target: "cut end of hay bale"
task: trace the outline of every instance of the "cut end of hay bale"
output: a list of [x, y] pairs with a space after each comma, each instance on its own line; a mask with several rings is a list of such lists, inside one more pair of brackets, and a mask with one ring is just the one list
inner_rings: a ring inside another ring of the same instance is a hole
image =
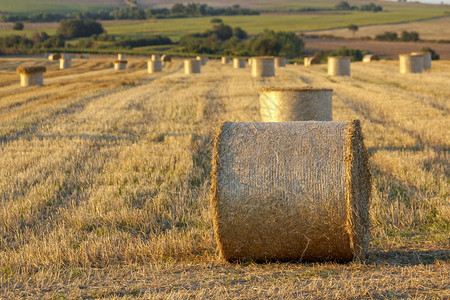
[[290, 122], [268, 123], [225, 123], [220, 126], [215, 136], [212, 162], [211, 209], [216, 239], [221, 257], [229, 261], [249, 260], [258, 261], [322, 261], [326, 260], [346, 262], [363, 256], [367, 246], [368, 236], [368, 209], [371, 186], [367, 155], [358, 121], [345, 122]]
[[20, 66], [17, 68], [17, 72], [20, 74], [26, 74], [41, 73], [46, 72], [46, 67], [44, 66]]

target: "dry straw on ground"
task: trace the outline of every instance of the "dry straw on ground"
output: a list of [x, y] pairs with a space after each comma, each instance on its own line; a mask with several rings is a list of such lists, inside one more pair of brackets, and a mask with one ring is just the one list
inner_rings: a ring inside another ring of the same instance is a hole
[[283, 57], [276, 57], [275, 60], [275, 67], [285, 67], [286, 63], [286, 59]]
[[223, 64], [227, 64], [229, 62], [229, 58], [227, 57], [222, 57], [221, 60], [222, 65]]
[[115, 71], [124, 70], [127, 68], [127, 62], [129, 61], [125, 60], [117, 60], [115, 61], [114, 62], [114, 67]]
[[233, 58], [233, 67], [236, 68], [245, 68], [246, 64], [246, 63], [245, 59], [237, 58]]
[[212, 167], [211, 207], [215, 233], [221, 257], [230, 261], [242, 260], [319, 261], [326, 260], [347, 261], [364, 256], [368, 240], [369, 217], [368, 213], [371, 182], [368, 165], [368, 155], [364, 146], [359, 120], [348, 122], [319, 122], [225, 123], [218, 129], [214, 144]]
[[400, 72], [401, 74], [412, 73], [422, 73], [423, 69], [423, 61], [424, 63], [423, 54], [421, 53], [419, 54], [403, 54], [399, 55], [399, 64]]
[[160, 60], [150, 60], [152, 61], [148, 61], [148, 73], [162, 72], [162, 61]]
[[46, 67], [42, 66], [20, 66], [16, 69], [20, 76], [21, 86], [24, 87], [37, 85], [42, 86], [44, 85], [43, 80], [43, 73], [46, 72]]
[[412, 55], [423, 55], [423, 70], [426, 70], [431, 69], [431, 64], [432, 56], [430, 52], [413, 52]]
[[328, 57], [328, 74], [332, 76], [350, 76], [350, 64], [351, 60], [350, 57], [347, 57], [337, 56], [335, 57]]
[[184, 64], [185, 74], [201, 73], [201, 63], [199, 60], [193, 59], [186, 59], [184, 60]]
[[373, 54], [368, 54], [364, 56], [362, 61], [365, 62], [379, 61], [379, 57], [377, 55]]
[[306, 121], [310, 120], [323, 121], [332, 121], [332, 89], [302, 88], [264, 88], [259, 90], [260, 94], [260, 105], [261, 121], [266, 122]]
[[251, 62], [252, 74], [253, 77], [270, 77], [275, 76], [274, 58], [272, 57], [254, 57]]
[[62, 58], [58, 61], [60, 61], [60, 69], [67, 69], [71, 68], [72, 62], [71, 58]]

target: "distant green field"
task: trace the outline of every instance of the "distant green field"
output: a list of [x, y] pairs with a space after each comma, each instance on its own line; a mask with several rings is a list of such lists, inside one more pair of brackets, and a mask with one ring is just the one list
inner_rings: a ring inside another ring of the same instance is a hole
[[106, 8], [104, 6], [94, 5], [79, 4], [74, 2], [49, 2], [30, 0], [0, 0], [0, 11], [6, 11], [10, 13], [19, 14], [25, 14], [37, 12], [67, 13], [73, 12], [84, 11], [95, 11]]

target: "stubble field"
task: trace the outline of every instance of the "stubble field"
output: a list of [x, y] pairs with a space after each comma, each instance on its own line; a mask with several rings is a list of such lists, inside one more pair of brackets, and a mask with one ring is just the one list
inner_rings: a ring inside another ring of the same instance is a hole
[[[249, 68], [236, 69], [210, 60], [199, 75], [184, 75], [181, 59], [166, 64], [161, 74], [147, 74], [145, 57], [130, 58], [128, 70], [116, 74], [112, 67], [113, 57], [100, 57], [87, 60], [74, 59], [71, 70], [58, 70], [58, 64], [39, 58], [1, 58], [0, 66], [0, 294], [7, 298], [116, 298], [120, 297], [169, 298], [252, 298], [283, 297], [328, 298], [444, 298], [450, 296], [450, 221], [449, 187], [450, 105], [449, 101], [450, 61], [433, 61], [432, 70], [419, 74], [400, 75], [396, 61], [352, 64], [351, 77], [328, 77], [324, 64], [308, 68], [290, 65], [276, 70], [276, 78], [252, 79]], [[231, 264], [218, 260], [209, 209], [209, 179], [212, 139], [216, 127], [223, 121], [259, 121], [258, 89], [266, 86], [307, 86], [333, 88], [333, 120], [360, 119], [370, 157], [373, 187], [370, 210], [372, 240], [367, 260], [347, 264], [325, 263], [253, 263]], [[16, 67], [21, 64], [47, 65], [43, 87], [20, 88]]]

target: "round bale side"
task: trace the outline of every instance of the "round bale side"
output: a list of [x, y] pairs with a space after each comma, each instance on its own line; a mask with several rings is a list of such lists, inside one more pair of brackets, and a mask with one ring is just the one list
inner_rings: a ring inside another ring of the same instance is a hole
[[193, 59], [185, 59], [184, 62], [185, 74], [201, 73], [201, 63], [199, 60]]
[[270, 77], [275, 76], [274, 58], [272, 57], [254, 57], [251, 62], [252, 74], [253, 77]]
[[260, 90], [260, 112], [262, 122], [273, 122], [304, 121], [313, 120], [320, 121], [332, 121], [332, 89], [302, 88], [264, 88]]
[[268, 260], [291, 261], [322, 261], [326, 260], [344, 262], [364, 256], [367, 246], [369, 230], [369, 202], [371, 187], [371, 179], [368, 166], [368, 156], [364, 145], [359, 120], [347, 122], [319, 122], [225, 123], [219, 128], [214, 142], [212, 168], [211, 209], [216, 239], [221, 257], [229, 261], [250, 260], [263, 262]]
[[328, 74], [332, 76], [350, 76], [350, 64], [351, 60], [350, 57], [344, 57], [340, 56], [342, 57], [328, 57]]
[[46, 72], [46, 67], [42, 66], [30, 67], [19, 66], [17, 69], [18, 74], [19, 72], [21, 85], [23, 87], [33, 86], [35, 85], [42, 86], [44, 85], [43, 78], [43, 73]]
[[233, 67], [236, 68], [245, 68], [246, 64], [246, 63], [245, 59], [237, 58], [233, 58]]
[[421, 54], [403, 54], [399, 55], [399, 62], [400, 72], [401, 74], [414, 73], [422, 73], [423, 69], [423, 55]]
[[148, 73], [152, 74], [150, 73], [162, 72], [162, 61], [160, 60], [151, 60], [149, 61], [148, 62]]
[[71, 68], [71, 62], [72, 64], [71, 58], [62, 58], [58, 61], [60, 61], [60, 69], [67, 69]]
[[115, 71], [126, 70], [127, 68], [127, 60], [117, 60], [115, 61], [114, 62], [114, 67]]
[[423, 55], [423, 70], [426, 70], [431, 69], [431, 64], [432, 56], [430, 52], [415, 52], [411, 54], [414, 55]]

